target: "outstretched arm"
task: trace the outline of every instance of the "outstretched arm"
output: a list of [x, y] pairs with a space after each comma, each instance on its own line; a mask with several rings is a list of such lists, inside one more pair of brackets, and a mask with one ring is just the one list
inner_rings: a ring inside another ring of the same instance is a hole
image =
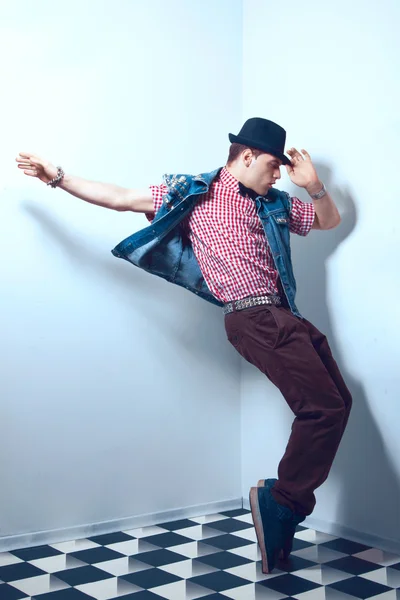
[[[124, 188], [116, 185], [91, 181], [71, 175], [65, 175], [58, 186], [59, 187], [72, 195], [92, 204], [119, 211], [150, 212], [153, 210], [153, 201], [151, 193], [149, 189], [141, 190]], [[48, 161], [33, 154], [22, 152], [16, 159], [19, 168], [28, 176], [35, 177], [47, 184], [57, 175], [57, 167]]]

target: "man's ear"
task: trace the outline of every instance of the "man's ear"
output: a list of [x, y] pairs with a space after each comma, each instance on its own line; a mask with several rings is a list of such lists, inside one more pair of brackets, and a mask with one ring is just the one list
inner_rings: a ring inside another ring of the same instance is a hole
[[246, 167], [249, 167], [254, 160], [255, 160], [252, 151], [249, 149], [247, 149], [243, 151], [242, 156], [243, 161]]

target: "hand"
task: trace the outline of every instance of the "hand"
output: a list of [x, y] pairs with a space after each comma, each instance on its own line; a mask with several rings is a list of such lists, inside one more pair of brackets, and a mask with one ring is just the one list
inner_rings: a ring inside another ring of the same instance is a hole
[[18, 168], [24, 170], [24, 173], [29, 176], [36, 177], [47, 184], [50, 181], [57, 176], [57, 167], [41, 158], [33, 154], [27, 153], [20, 153], [16, 159], [18, 164]]
[[291, 165], [286, 166], [287, 171], [292, 182], [301, 187], [306, 188], [309, 193], [314, 193], [320, 191], [322, 184], [319, 180], [318, 176], [312, 162], [309, 154], [303, 148], [300, 153], [296, 148], [292, 148], [286, 152], [291, 157]]

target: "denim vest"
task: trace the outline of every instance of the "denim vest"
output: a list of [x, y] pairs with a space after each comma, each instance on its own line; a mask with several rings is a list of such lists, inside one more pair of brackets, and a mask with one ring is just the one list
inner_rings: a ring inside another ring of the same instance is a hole
[[[212, 295], [205, 281], [189, 240], [184, 234], [180, 225], [203, 195], [207, 193], [213, 181], [222, 169], [220, 168], [211, 172], [198, 175], [163, 175], [168, 191], [150, 226], [135, 233], [119, 243], [112, 251], [113, 256], [122, 258], [147, 271], [183, 287], [210, 302], [219, 306], [224, 304]], [[255, 199], [256, 209], [264, 229], [290, 310], [297, 316], [302, 318], [295, 304], [296, 284], [291, 261], [289, 219], [291, 200], [288, 193], [271, 188], [266, 196], [259, 196]]]

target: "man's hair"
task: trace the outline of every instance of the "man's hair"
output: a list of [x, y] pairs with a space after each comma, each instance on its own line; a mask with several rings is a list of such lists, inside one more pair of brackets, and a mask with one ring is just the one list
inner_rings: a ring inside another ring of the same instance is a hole
[[236, 143], [232, 143], [229, 150], [229, 154], [227, 162], [227, 166], [231, 164], [239, 157], [241, 153], [247, 149], [250, 149], [253, 153], [255, 157], [257, 157], [262, 154], [263, 154], [263, 151], [242, 144]]

